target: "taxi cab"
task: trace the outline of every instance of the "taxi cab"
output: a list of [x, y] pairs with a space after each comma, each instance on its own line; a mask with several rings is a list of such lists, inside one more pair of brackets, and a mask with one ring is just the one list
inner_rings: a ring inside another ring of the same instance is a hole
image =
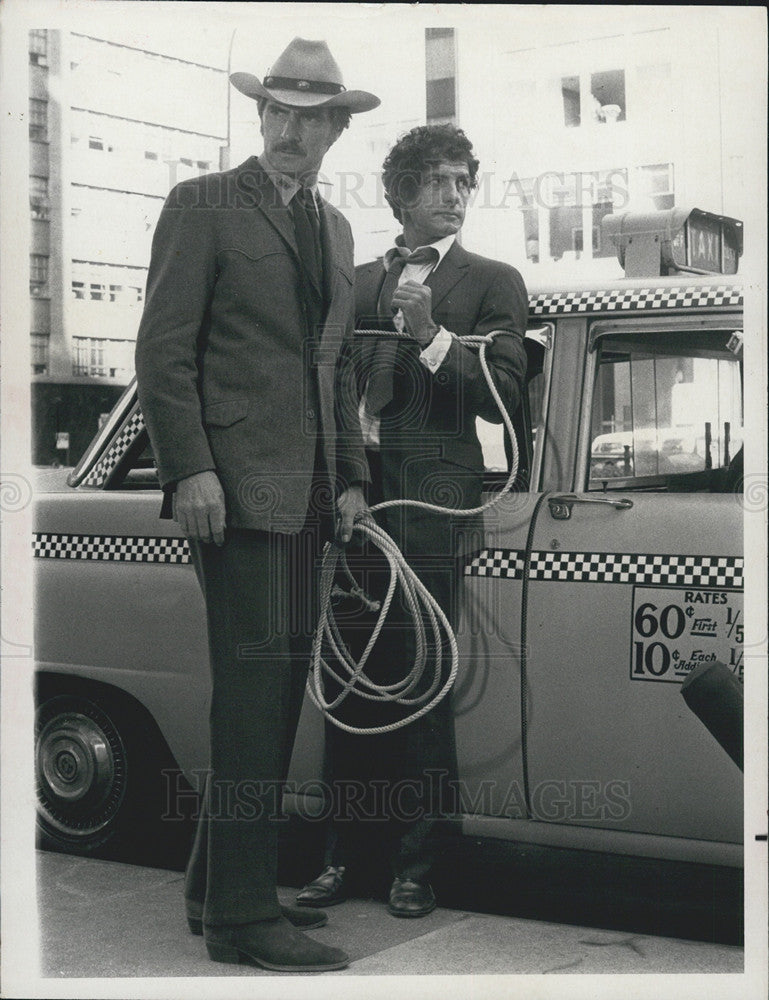
[[[743, 291], [735, 269], [743, 241], [740, 224], [701, 213], [671, 221], [659, 213], [654, 273], [591, 287], [547, 288], [530, 292], [528, 393], [514, 420], [520, 456], [516, 485], [486, 516], [483, 544], [466, 565], [454, 703], [464, 834], [519, 842], [738, 867], [742, 864], [742, 778], [739, 767], [682, 698], [682, 684], [701, 664], [718, 662], [741, 681], [743, 656], [743, 562], [740, 446], [743, 438]], [[160, 492], [134, 383], [127, 389], [61, 492], [39, 495], [35, 514], [38, 820], [44, 843], [88, 855], [149, 811], [174, 813], [178, 770], [194, 789], [207, 763], [208, 668], [203, 603], [185, 542], [175, 522], [160, 519]], [[310, 817], [322, 811], [323, 718], [306, 698], [285, 800], [287, 811]], [[650, 249], [627, 221], [615, 241], [631, 272]], [[696, 266], [696, 242], [704, 225], [719, 243], [719, 274]], [[492, 473], [488, 490], [498, 489], [506, 474]]]

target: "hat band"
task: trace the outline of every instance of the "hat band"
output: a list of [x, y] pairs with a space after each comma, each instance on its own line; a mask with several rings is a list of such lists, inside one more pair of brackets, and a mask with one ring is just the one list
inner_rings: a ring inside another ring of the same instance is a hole
[[287, 90], [293, 90], [298, 92], [334, 95], [343, 93], [347, 88], [340, 84], [302, 79], [271, 76], [265, 76], [263, 83], [264, 88]]

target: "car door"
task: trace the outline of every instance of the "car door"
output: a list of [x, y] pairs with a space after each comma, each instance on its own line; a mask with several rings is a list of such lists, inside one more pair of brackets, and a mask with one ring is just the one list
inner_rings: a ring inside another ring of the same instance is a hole
[[738, 864], [742, 837], [742, 784], [740, 771], [681, 698], [681, 682], [701, 663], [721, 661], [739, 676], [742, 668], [742, 509], [738, 491], [742, 417], [740, 317], [688, 317], [683, 312], [663, 319], [588, 322], [582, 411], [577, 438], [574, 492], [554, 490], [543, 498], [533, 526], [527, 605], [525, 684], [529, 708], [523, 734], [527, 802], [530, 818], [564, 830], [564, 841], [641, 852], [664, 851]]
[[[527, 821], [524, 796], [524, 763], [521, 655], [522, 561], [533, 513], [539, 502], [539, 495], [529, 491], [541, 463], [546, 434], [554, 326], [534, 320], [524, 339], [528, 360], [527, 383], [521, 406], [513, 418], [517, 447], [515, 487], [485, 512], [482, 545], [467, 562], [464, 572], [461, 613], [457, 635], [459, 650], [459, 669], [452, 694], [460, 785], [460, 797], [467, 833], [509, 837], [512, 824]], [[486, 502], [506, 484], [510, 473], [511, 447], [501, 424], [489, 425], [479, 419], [478, 428], [486, 465]]]
[[40, 495], [36, 504], [35, 527], [36, 585], [38, 613], [36, 620], [36, 655], [39, 673], [98, 682], [128, 693], [150, 712], [180, 766], [189, 773], [208, 764], [206, 725], [209, 681], [204, 606], [184, 537], [174, 521], [160, 518], [161, 494], [132, 382], [69, 479], [72, 488], [63, 493]]

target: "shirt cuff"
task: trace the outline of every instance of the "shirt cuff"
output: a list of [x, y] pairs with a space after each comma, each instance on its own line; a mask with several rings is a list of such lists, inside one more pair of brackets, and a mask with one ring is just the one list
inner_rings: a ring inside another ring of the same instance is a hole
[[420, 361], [434, 374], [442, 363], [446, 356], [450, 348], [452, 341], [452, 334], [441, 326], [431, 342], [419, 353]]

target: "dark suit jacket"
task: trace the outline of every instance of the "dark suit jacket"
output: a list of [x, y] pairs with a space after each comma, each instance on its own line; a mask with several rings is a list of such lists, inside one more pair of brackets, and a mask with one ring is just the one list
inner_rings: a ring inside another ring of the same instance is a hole
[[[476, 415], [496, 424], [503, 422], [482, 372], [477, 349], [464, 346], [455, 339], [438, 371], [434, 375], [419, 361], [420, 346], [411, 340], [399, 344], [394, 381], [394, 396], [381, 413], [380, 444], [383, 498], [410, 497], [453, 507], [474, 507], [480, 504], [484, 463], [475, 425]], [[523, 342], [528, 316], [527, 292], [520, 274], [511, 266], [470, 253], [456, 242], [425, 282], [432, 290], [432, 320], [457, 336], [482, 335], [498, 329], [507, 332], [496, 338], [485, 354], [496, 386], [509, 413], [518, 407], [527, 363]], [[382, 260], [356, 267], [356, 329], [381, 329], [377, 314], [377, 302], [385, 274]], [[366, 382], [372, 351], [360, 337], [354, 350], [359, 388]]]
[[[229, 525], [238, 527], [295, 531], [303, 524], [315, 462], [318, 429], [328, 472], [346, 482], [368, 479], [356, 413], [338, 401], [354, 395], [354, 377], [346, 356], [338, 364], [341, 345], [351, 336], [353, 320], [353, 242], [348, 222], [325, 201], [321, 210], [325, 287], [313, 291], [301, 267], [291, 215], [255, 156], [234, 169], [182, 182], [168, 196], [154, 236], [145, 307], [137, 339], [136, 366], [139, 396], [163, 487], [200, 471], [216, 469], [225, 491]], [[311, 316], [325, 315], [321, 328], [313, 330]]]

